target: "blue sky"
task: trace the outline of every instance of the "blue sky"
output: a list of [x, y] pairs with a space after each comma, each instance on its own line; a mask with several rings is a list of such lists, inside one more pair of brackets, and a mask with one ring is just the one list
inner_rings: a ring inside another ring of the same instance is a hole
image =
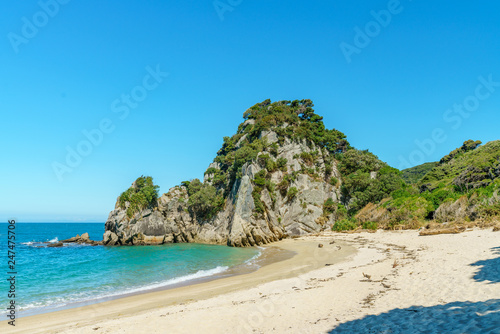
[[[4, 1], [0, 13], [0, 101], [2, 113], [0, 181], [0, 221], [15, 217], [20, 221], [105, 221], [118, 196], [140, 175], [151, 175], [164, 192], [181, 181], [201, 176], [222, 144], [222, 137], [234, 134], [245, 109], [267, 98], [274, 100], [308, 98], [314, 100], [316, 112], [324, 116], [326, 127], [342, 130], [355, 147], [370, 150], [394, 167], [407, 167], [421, 162], [437, 160], [469, 138], [485, 142], [500, 138], [498, 127], [500, 121], [500, 24], [500, 4], [494, 1], [474, 2], [394, 1], [263, 1], [259, 0], [125, 1]], [[78, 159], [66, 161], [69, 150], [86, 153]], [[460, 114], [452, 108], [465, 104], [467, 108]], [[82, 132], [94, 134], [93, 145]]]

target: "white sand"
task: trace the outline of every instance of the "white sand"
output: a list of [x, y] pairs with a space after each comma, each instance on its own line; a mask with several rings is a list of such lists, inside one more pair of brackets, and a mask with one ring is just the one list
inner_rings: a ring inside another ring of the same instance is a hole
[[[318, 261], [323, 267], [310, 271], [304, 263], [295, 262], [294, 277], [269, 281], [261, 284], [254, 282], [252, 287], [243, 287], [224, 294], [217, 293], [207, 299], [166, 306], [158, 304], [135, 313], [129, 309], [98, 317], [95, 323], [77, 323], [67, 314], [68, 323], [63, 327], [52, 327], [40, 322], [37, 329], [45, 333], [327, 333], [421, 333], [500, 333], [500, 233], [489, 230], [476, 230], [454, 235], [419, 236], [416, 231], [339, 234], [329, 233], [316, 237], [307, 237], [307, 247], [315, 247], [314, 256], [310, 261]], [[359, 251], [347, 261], [324, 267], [330, 253], [335, 252], [341, 239], [357, 247]], [[283, 277], [291, 275], [281, 266]], [[318, 241], [325, 245], [322, 249], [317, 248]], [[27, 319], [26, 326], [31, 326], [35, 323]], [[337, 240], [337, 244], [330, 244], [330, 240]], [[296, 246], [304, 242], [296, 241]]]

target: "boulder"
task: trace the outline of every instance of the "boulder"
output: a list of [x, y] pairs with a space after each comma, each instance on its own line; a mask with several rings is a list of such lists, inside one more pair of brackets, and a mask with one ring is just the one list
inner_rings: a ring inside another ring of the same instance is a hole
[[118, 244], [119, 240], [118, 236], [114, 233], [110, 231], [106, 231], [104, 234], [103, 239], [103, 245], [113, 246], [114, 245]]

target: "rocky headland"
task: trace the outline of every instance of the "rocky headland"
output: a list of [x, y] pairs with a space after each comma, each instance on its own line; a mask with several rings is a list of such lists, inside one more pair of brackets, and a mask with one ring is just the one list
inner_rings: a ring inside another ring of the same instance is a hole
[[[500, 145], [497, 140], [479, 148], [480, 142], [469, 141], [439, 162], [401, 172], [381, 161], [372, 153], [352, 148], [341, 131], [325, 129], [321, 116], [315, 114], [311, 100], [272, 102], [267, 100], [248, 109], [243, 115], [244, 120], [233, 137], [224, 137], [223, 145], [206, 171], [203, 182], [197, 179], [183, 182], [160, 196], [150, 176], [141, 176], [118, 199], [105, 224], [104, 245], [141, 245], [188, 242], [221, 244], [240, 247], [266, 244], [286, 238], [329, 230], [344, 230], [411, 227], [420, 227], [431, 221], [444, 222], [462, 220], [472, 221], [499, 215], [500, 201], [497, 194], [500, 187]], [[487, 153], [488, 161], [478, 166], [473, 166], [478, 154], [482, 156]]]

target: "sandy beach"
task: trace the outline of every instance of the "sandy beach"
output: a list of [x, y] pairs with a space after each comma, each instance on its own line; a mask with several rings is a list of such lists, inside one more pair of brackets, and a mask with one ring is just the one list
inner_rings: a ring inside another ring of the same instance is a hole
[[460, 234], [419, 236], [417, 231], [405, 231], [344, 234], [327, 232], [319, 235], [281, 241], [270, 246], [297, 252], [294, 257], [264, 266], [255, 272], [174, 289], [143, 294], [92, 305], [18, 319], [15, 329], [3, 322], [1, 333], [341, 333], [419, 333], [500, 333], [500, 233], [487, 230], [469, 230]]

